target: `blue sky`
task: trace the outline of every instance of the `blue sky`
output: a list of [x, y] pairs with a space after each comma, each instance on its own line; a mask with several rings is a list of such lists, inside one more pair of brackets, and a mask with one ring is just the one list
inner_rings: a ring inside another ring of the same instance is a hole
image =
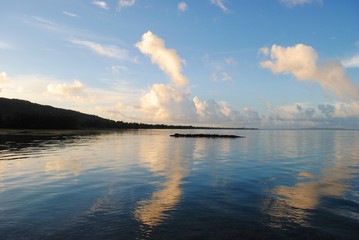
[[66, 0], [39, 0], [27, 1], [13, 0], [0, 2], [0, 97], [17, 98], [98, 115], [106, 118], [134, 122], [220, 126], [273, 128], [328, 127], [359, 128], [359, 2], [355, 0], [191, 0], [184, 1], [168, 0], [84, 0], [80, 1]]

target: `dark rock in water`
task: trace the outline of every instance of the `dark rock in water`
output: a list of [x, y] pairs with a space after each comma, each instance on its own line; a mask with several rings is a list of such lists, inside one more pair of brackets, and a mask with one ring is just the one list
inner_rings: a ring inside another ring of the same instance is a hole
[[180, 137], [197, 138], [246, 138], [243, 136], [234, 135], [230, 135], [212, 134], [184, 134], [176, 133], [172, 135], [169, 136], [174, 137]]

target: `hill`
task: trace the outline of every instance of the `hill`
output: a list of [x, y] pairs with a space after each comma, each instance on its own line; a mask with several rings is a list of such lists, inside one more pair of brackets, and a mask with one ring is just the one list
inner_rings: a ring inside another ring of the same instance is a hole
[[[0, 128], [15, 129], [214, 129], [209, 127], [178, 126], [159, 124], [130, 123], [121, 121], [117, 121], [106, 119], [93, 115], [86, 114], [76, 111], [57, 108], [51, 106], [38, 104], [23, 100], [15, 99], [9, 99], [0, 97]], [[242, 129], [249, 129], [247, 128], [239, 128]]]

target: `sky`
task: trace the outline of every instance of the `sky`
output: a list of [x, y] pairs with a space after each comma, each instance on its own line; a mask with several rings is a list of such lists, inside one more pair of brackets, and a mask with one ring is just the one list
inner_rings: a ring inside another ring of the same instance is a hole
[[15, 98], [96, 115], [106, 118], [130, 122], [155, 123], [208, 126], [276, 128], [340, 128], [359, 129], [359, 1], [355, 0], [136, 0], [31, 0], [6, 0], [0, 2], [0, 97]]

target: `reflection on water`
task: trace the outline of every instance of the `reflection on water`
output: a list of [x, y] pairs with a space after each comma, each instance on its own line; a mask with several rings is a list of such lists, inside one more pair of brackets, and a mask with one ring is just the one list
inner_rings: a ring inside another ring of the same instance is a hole
[[[313, 172], [299, 172], [294, 178], [295, 183], [294, 186], [287, 185], [278, 185], [269, 191], [274, 195], [265, 199], [263, 203], [263, 211], [271, 217], [269, 224], [273, 227], [284, 228], [290, 223], [293, 223], [308, 227], [311, 226], [312, 219], [311, 218], [314, 210], [322, 208], [329, 208], [328, 211], [332, 211], [331, 207], [335, 208], [338, 206], [331, 206], [329, 202], [327, 207], [321, 203], [327, 198], [333, 199], [346, 198], [346, 193], [353, 188], [352, 180], [358, 176], [358, 164], [357, 160], [359, 155], [359, 151], [354, 140], [350, 138], [346, 139], [342, 137], [338, 131], [331, 134], [338, 133], [331, 137], [325, 138], [320, 135], [310, 134], [313, 139], [309, 142], [313, 147], [304, 146], [308, 151], [319, 150], [325, 153], [318, 156], [311, 156], [314, 160], [319, 161], [313, 164], [310, 160], [308, 166], [314, 166], [318, 164], [322, 164], [321, 169], [307, 169]], [[302, 151], [297, 151], [296, 158], [300, 158], [304, 155], [299, 153]], [[288, 142], [295, 143], [295, 139], [292, 139]], [[352, 151], [343, 151], [343, 149], [349, 149]], [[301, 144], [296, 143], [299, 148]]]
[[[252, 131], [238, 132], [246, 139], [177, 139], [168, 137], [174, 132], [169, 130], [147, 130], [95, 134], [91, 135], [14, 137], [2, 135], [0, 139], [0, 239], [286, 239], [290, 238], [301, 239], [353, 239], [358, 235], [359, 213], [359, 150], [357, 146], [359, 131]], [[221, 133], [234, 133], [217, 131]]]
[[164, 139], [141, 144], [140, 151], [140, 162], [156, 175], [164, 179], [163, 182], [156, 183], [158, 190], [152, 193], [149, 198], [138, 202], [138, 206], [134, 212], [136, 218], [145, 225], [153, 227], [158, 225], [164, 221], [167, 216], [166, 212], [170, 210], [174, 210], [180, 200], [182, 192], [181, 186], [183, 178], [187, 176], [189, 172], [189, 160], [184, 157], [183, 153], [189, 149], [183, 149], [188, 146], [181, 144], [174, 144], [167, 137]]

